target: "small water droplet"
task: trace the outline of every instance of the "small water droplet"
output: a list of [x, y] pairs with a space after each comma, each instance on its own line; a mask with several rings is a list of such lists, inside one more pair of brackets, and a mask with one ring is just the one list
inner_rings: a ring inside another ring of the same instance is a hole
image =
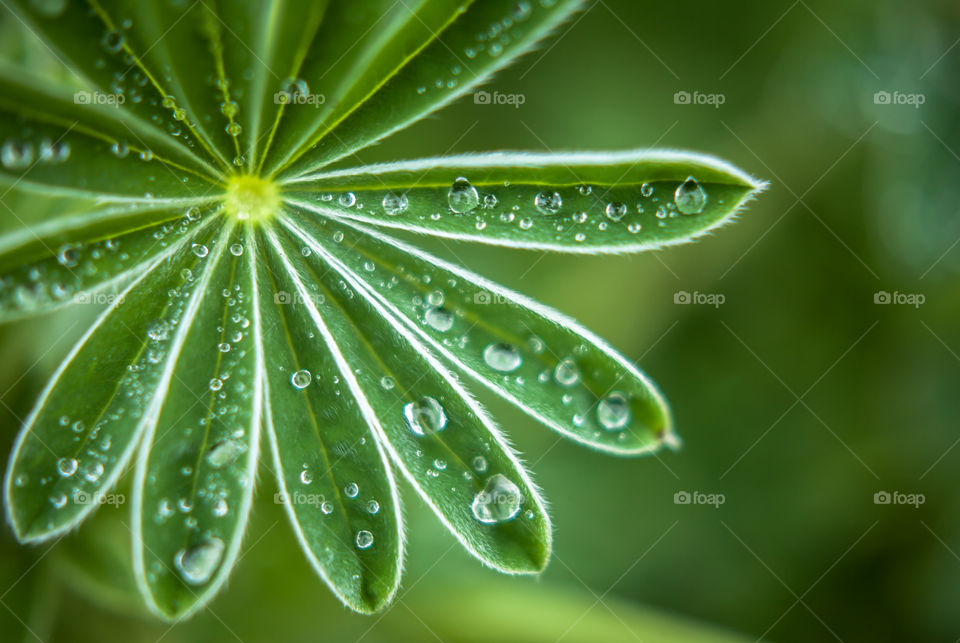
[[344, 488], [344, 492], [346, 496], [350, 498], [356, 498], [359, 492], [359, 486], [355, 483], [352, 482], [347, 484]]
[[346, 192], [339, 195], [338, 200], [339, 205], [343, 207], [348, 208], [353, 207], [356, 203], [357, 199], [355, 194], [352, 192]]
[[6, 140], [0, 149], [0, 161], [4, 167], [10, 170], [14, 170], [25, 169], [30, 166], [34, 159], [34, 149], [32, 143], [12, 140]]
[[244, 246], [239, 243], [235, 243], [230, 246], [230, 253], [234, 256], [238, 257], [242, 255], [244, 251]]
[[205, 258], [209, 254], [209, 250], [206, 245], [202, 244], [198, 244], [194, 243], [191, 247], [193, 254], [199, 258]]
[[113, 30], [108, 30], [103, 36], [101, 40], [101, 44], [108, 53], [117, 53], [122, 50], [125, 43], [125, 36], [120, 32]]
[[300, 476], [300, 480], [302, 484], [307, 485], [311, 484], [313, 480], [313, 476], [310, 470], [305, 468], [301, 471]]
[[221, 498], [214, 503], [213, 510], [214, 516], [218, 517], [222, 517], [226, 515], [229, 509], [228, 504], [225, 499]]
[[648, 197], [652, 196], [654, 190], [652, 185], [645, 183], [641, 185], [641, 193], [643, 197]]
[[375, 500], [369, 500], [366, 506], [368, 513], [373, 514], [377, 514], [380, 509], [380, 504]]

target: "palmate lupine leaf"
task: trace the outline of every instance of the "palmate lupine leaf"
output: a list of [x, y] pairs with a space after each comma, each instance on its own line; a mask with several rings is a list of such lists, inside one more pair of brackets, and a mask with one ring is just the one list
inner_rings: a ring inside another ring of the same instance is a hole
[[[496, 153], [349, 167], [350, 155], [463, 95], [550, 33], [581, 5], [573, 0], [448, 0], [299, 2], [220, 0], [197, 3], [105, 0], [10, 0], [26, 46], [46, 53], [0, 64], [0, 258], [0, 322], [80, 302], [103, 302], [107, 307], [54, 375], [20, 432], [7, 469], [5, 493], [9, 522], [23, 543], [53, 539], [84, 520], [131, 467], [133, 576], [147, 605], [162, 618], [180, 618], [201, 608], [222, 586], [237, 558], [258, 475], [272, 475], [307, 559], [347, 607], [368, 614], [390, 603], [400, 582], [405, 537], [396, 477], [406, 478], [463, 546], [484, 564], [506, 573], [538, 573], [549, 562], [552, 527], [539, 491], [494, 422], [465, 389], [459, 375], [466, 373], [552, 429], [584, 445], [613, 454], [637, 455], [677, 444], [668, 407], [653, 383], [622, 355], [568, 317], [392, 237], [394, 229], [505, 246], [576, 253], [632, 252], [689, 241], [730, 220], [764, 185], [726, 163], [699, 154], [651, 151], [550, 154]], [[36, 76], [24, 60], [58, 61], [63, 73]]]

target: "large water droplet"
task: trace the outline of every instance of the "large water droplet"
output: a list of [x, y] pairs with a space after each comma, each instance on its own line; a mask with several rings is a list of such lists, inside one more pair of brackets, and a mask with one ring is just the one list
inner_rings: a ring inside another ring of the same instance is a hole
[[477, 189], [464, 177], [459, 177], [453, 183], [448, 192], [448, 201], [449, 207], [454, 213], [461, 214], [467, 213], [473, 210], [479, 205], [480, 199]]
[[193, 585], [200, 585], [209, 581], [220, 564], [225, 548], [224, 542], [215, 536], [202, 543], [179, 551], [174, 558], [174, 566], [186, 582]]
[[565, 387], [570, 387], [576, 385], [580, 380], [581, 374], [576, 362], [571, 357], [566, 357], [559, 361], [554, 370], [554, 377], [557, 383]]
[[562, 199], [558, 192], [549, 192], [545, 191], [537, 194], [534, 201], [536, 207], [542, 214], [549, 215], [556, 214], [560, 209], [562, 205]]
[[479, 522], [486, 524], [495, 524], [509, 521], [517, 516], [523, 499], [519, 487], [510, 480], [501, 474], [496, 474], [489, 479], [483, 490], [476, 494], [471, 506], [472, 513]]
[[25, 169], [30, 166], [34, 159], [34, 149], [32, 143], [12, 140], [6, 140], [0, 149], [0, 161], [5, 168], [9, 170], [14, 170]]
[[423, 436], [440, 432], [446, 427], [448, 419], [444, 408], [434, 397], [424, 396], [419, 401], [407, 403], [403, 408], [403, 414], [412, 432], [418, 435]]
[[483, 358], [487, 365], [497, 371], [507, 373], [516, 370], [522, 364], [522, 358], [519, 351], [514, 345], [505, 343], [491, 343], [483, 350]]
[[299, 370], [293, 373], [291, 377], [291, 382], [294, 387], [301, 390], [309, 386], [312, 380], [312, 375], [309, 370]]
[[78, 468], [78, 461], [73, 458], [62, 458], [58, 460], [57, 465], [58, 473], [64, 477], [69, 477], [75, 474]]
[[382, 200], [382, 206], [387, 215], [394, 216], [404, 213], [408, 206], [408, 198], [403, 194], [387, 193]]
[[704, 209], [707, 199], [705, 192], [698, 182], [692, 177], [688, 177], [685, 182], [676, 189], [674, 196], [674, 200], [678, 210], [682, 213], [686, 215], [698, 214]]
[[359, 530], [356, 535], [356, 547], [363, 550], [368, 549], [374, 544], [374, 536], [369, 530]]
[[612, 392], [600, 401], [597, 408], [597, 418], [601, 426], [608, 431], [619, 431], [626, 427], [629, 423], [631, 419], [631, 413], [630, 402], [627, 396], [619, 392]]
[[210, 447], [206, 457], [207, 463], [212, 467], [216, 469], [222, 468], [232, 463], [245, 451], [245, 447], [243, 443], [232, 439], [226, 439], [217, 442]]
[[445, 332], [451, 329], [455, 320], [454, 315], [444, 308], [436, 307], [428, 307], [424, 314], [424, 321], [429, 327], [438, 332]]
[[624, 217], [627, 211], [627, 205], [621, 202], [611, 202], [607, 204], [605, 211], [606, 216], [612, 221], [619, 221]]

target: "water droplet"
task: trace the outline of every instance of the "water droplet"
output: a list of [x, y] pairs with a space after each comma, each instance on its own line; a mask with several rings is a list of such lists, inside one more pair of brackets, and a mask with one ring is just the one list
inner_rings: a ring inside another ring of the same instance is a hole
[[366, 506], [368, 513], [373, 514], [377, 514], [380, 509], [380, 504], [375, 500], [369, 500]]
[[6, 140], [0, 150], [0, 161], [6, 169], [13, 170], [25, 169], [30, 166], [34, 159], [34, 147], [28, 142], [21, 142], [13, 140]]
[[588, 185], [582, 185], [578, 187], [578, 190], [581, 195], [590, 195], [592, 192], [592, 187]]
[[471, 460], [471, 465], [475, 471], [479, 473], [483, 473], [487, 471], [488, 465], [487, 460], [481, 455], [477, 455]]
[[493, 194], [486, 194], [483, 199], [483, 204], [485, 208], [494, 208], [498, 203], [498, 198]]
[[522, 358], [519, 351], [514, 345], [505, 343], [491, 343], [483, 350], [483, 358], [487, 365], [497, 371], [506, 373], [516, 370], [522, 364]]
[[155, 341], [164, 341], [169, 337], [170, 326], [165, 320], [157, 319], [150, 322], [147, 327], [146, 331], [149, 338]]
[[223, 385], [223, 381], [218, 378], [213, 378], [209, 381], [208, 386], [210, 391], [216, 392], [222, 389]]
[[80, 259], [79, 251], [74, 247], [70, 245], [64, 245], [59, 248], [57, 255], [57, 260], [59, 264], [65, 267], [70, 268], [76, 267]]
[[129, 152], [129, 146], [125, 142], [121, 141], [117, 141], [112, 144], [111, 149], [111, 153], [120, 158], [124, 158], [128, 156]]
[[58, 460], [57, 465], [58, 473], [63, 477], [69, 477], [74, 475], [78, 468], [78, 461], [73, 458], [62, 458]]
[[225, 499], [221, 498], [214, 503], [212, 513], [217, 517], [222, 517], [226, 515], [228, 511], [228, 504]]
[[451, 329], [455, 320], [454, 315], [444, 308], [432, 307], [428, 307], [424, 314], [424, 321], [429, 327], [438, 332], [445, 332]]
[[320, 506], [321, 511], [326, 515], [333, 513], [333, 508], [332, 504], [327, 501], [323, 501]]
[[641, 185], [641, 193], [643, 197], [648, 197], [652, 196], [654, 190], [652, 185], [645, 183]]
[[356, 535], [356, 544], [357, 548], [363, 550], [368, 549], [374, 544], [374, 536], [369, 530], [359, 530]]
[[313, 480], [313, 476], [309, 469], [306, 468], [301, 471], [300, 476], [300, 480], [302, 484], [307, 485], [311, 484]]
[[102, 463], [98, 462], [93, 462], [84, 467], [84, 478], [90, 482], [98, 482], [104, 471], [104, 467]]
[[697, 181], [692, 177], [688, 177], [685, 182], [676, 189], [674, 196], [674, 201], [679, 211], [686, 215], [698, 214], [703, 210], [706, 204], [707, 197], [703, 189]]
[[125, 43], [125, 36], [120, 32], [113, 30], [108, 30], [101, 39], [101, 44], [108, 53], [118, 53], [123, 47]]
[[597, 408], [597, 418], [601, 426], [608, 431], [619, 431], [626, 427], [629, 423], [631, 419], [631, 411], [630, 402], [625, 394], [618, 392], [612, 392], [600, 401]]
[[199, 258], [205, 258], [209, 253], [209, 249], [203, 244], [198, 244], [194, 243], [191, 247], [193, 254]]
[[244, 251], [244, 246], [239, 243], [235, 243], [230, 246], [230, 253], [234, 256], [238, 257], [242, 255]]
[[612, 221], [620, 221], [625, 215], [627, 211], [627, 205], [621, 202], [611, 202], [607, 204], [605, 211], [606, 216]]
[[388, 376], [383, 376], [380, 381], [381, 387], [386, 390], [392, 390], [395, 386], [395, 381], [392, 377]]
[[217, 442], [211, 446], [207, 454], [206, 459], [207, 463], [213, 468], [218, 469], [225, 467], [234, 462], [245, 451], [245, 447], [243, 443], [232, 439], [226, 439]]
[[14, 482], [15, 486], [23, 488], [29, 482], [29, 477], [25, 474], [20, 474], [15, 477]]
[[202, 543], [179, 551], [174, 558], [174, 566], [186, 582], [193, 585], [200, 585], [209, 581], [220, 564], [225, 548], [224, 542], [215, 536]]
[[50, 497], [50, 501], [54, 508], [59, 509], [63, 508], [66, 505], [67, 499], [66, 495], [62, 493], [56, 493]]
[[518, 515], [523, 498], [517, 485], [501, 474], [496, 474], [488, 480], [483, 490], [476, 494], [471, 506], [472, 513], [477, 520], [484, 524], [495, 524], [509, 521]]
[[529, 218], [525, 217], [519, 221], [519, 227], [524, 230], [530, 229], [533, 225], [533, 220]]
[[359, 486], [355, 483], [352, 482], [347, 484], [344, 488], [344, 492], [346, 496], [350, 498], [356, 498], [359, 492]]
[[405, 194], [386, 193], [382, 200], [382, 206], [387, 215], [394, 216], [404, 213], [408, 206], [408, 200]]
[[341, 206], [346, 208], [353, 207], [356, 203], [357, 199], [355, 194], [352, 192], [346, 192], [341, 194], [338, 198], [338, 202]]
[[556, 214], [560, 209], [562, 205], [562, 199], [558, 192], [548, 192], [544, 191], [536, 195], [535, 200], [535, 206], [542, 214], [549, 215]]
[[[230, 136], [235, 137], [239, 135], [242, 131], [242, 126], [236, 122], [232, 122], [225, 126], [225, 130]], [[240, 163], [242, 165], [242, 159]]]
[[62, 163], [69, 159], [71, 149], [68, 141], [61, 141], [56, 143], [49, 139], [43, 139], [38, 146], [39, 156], [39, 161], [47, 163]]
[[467, 213], [473, 210], [479, 205], [480, 199], [477, 189], [464, 177], [458, 177], [453, 183], [448, 192], [448, 202], [450, 210], [458, 214], [462, 214]]
[[437, 433], [443, 430], [447, 424], [447, 416], [443, 407], [434, 397], [424, 396], [419, 401], [407, 403], [403, 408], [403, 414], [412, 432], [421, 436]]
[[567, 357], [560, 360], [557, 364], [554, 370], [554, 377], [557, 383], [565, 387], [570, 387], [576, 385], [580, 380], [581, 374], [576, 362], [571, 357]]
[[220, 108], [221, 113], [225, 116], [229, 118], [235, 117], [238, 112], [239, 108], [237, 103], [231, 100], [221, 103]]
[[291, 382], [294, 387], [302, 390], [311, 384], [312, 380], [312, 374], [307, 370], [299, 370], [291, 375]]

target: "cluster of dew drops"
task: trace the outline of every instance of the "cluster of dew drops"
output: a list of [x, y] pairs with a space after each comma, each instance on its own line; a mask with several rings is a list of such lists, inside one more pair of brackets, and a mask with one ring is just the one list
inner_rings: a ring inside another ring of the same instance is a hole
[[[659, 227], [664, 227], [668, 219], [681, 215], [693, 215], [701, 213], [707, 205], [707, 194], [695, 178], [689, 177], [673, 191], [670, 200], [660, 204], [653, 183], [643, 183], [640, 188], [641, 199], [635, 206], [636, 215], [625, 227], [632, 234], [637, 234], [644, 228], [638, 218], [650, 208]], [[539, 219], [555, 227], [556, 233], [562, 233], [572, 224], [579, 227], [572, 237], [579, 244], [587, 240], [586, 225], [591, 217], [586, 211], [580, 210], [572, 213], [568, 221], [560, 216], [564, 207], [564, 199], [558, 191], [547, 189], [533, 195], [531, 206], [543, 218], [522, 215], [522, 205], [516, 204], [502, 211], [499, 216], [499, 223], [515, 225], [522, 231], [532, 230]], [[447, 190], [447, 205], [449, 212], [455, 215], [476, 214], [475, 228], [479, 231], [486, 229], [490, 220], [489, 212], [497, 209], [502, 202], [494, 192], [483, 194], [465, 177], [457, 177]], [[622, 201], [610, 200], [602, 203], [602, 216], [598, 218], [596, 229], [603, 234], [611, 225], [623, 222], [631, 207]], [[408, 195], [391, 191], [384, 194], [380, 203], [383, 213], [391, 217], [403, 215], [411, 205]], [[343, 208], [363, 209], [364, 205], [355, 193], [347, 191], [336, 196], [337, 204]], [[593, 194], [593, 186], [581, 185], [575, 189], [582, 197]], [[333, 193], [320, 194], [320, 201], [331, 202], [336, 197]], [[444, 215], [440, 212], [435, 212], [429, 217], [438, 222]], [[504, 181], [504, 189], [511, 187], [509, 181]]]

